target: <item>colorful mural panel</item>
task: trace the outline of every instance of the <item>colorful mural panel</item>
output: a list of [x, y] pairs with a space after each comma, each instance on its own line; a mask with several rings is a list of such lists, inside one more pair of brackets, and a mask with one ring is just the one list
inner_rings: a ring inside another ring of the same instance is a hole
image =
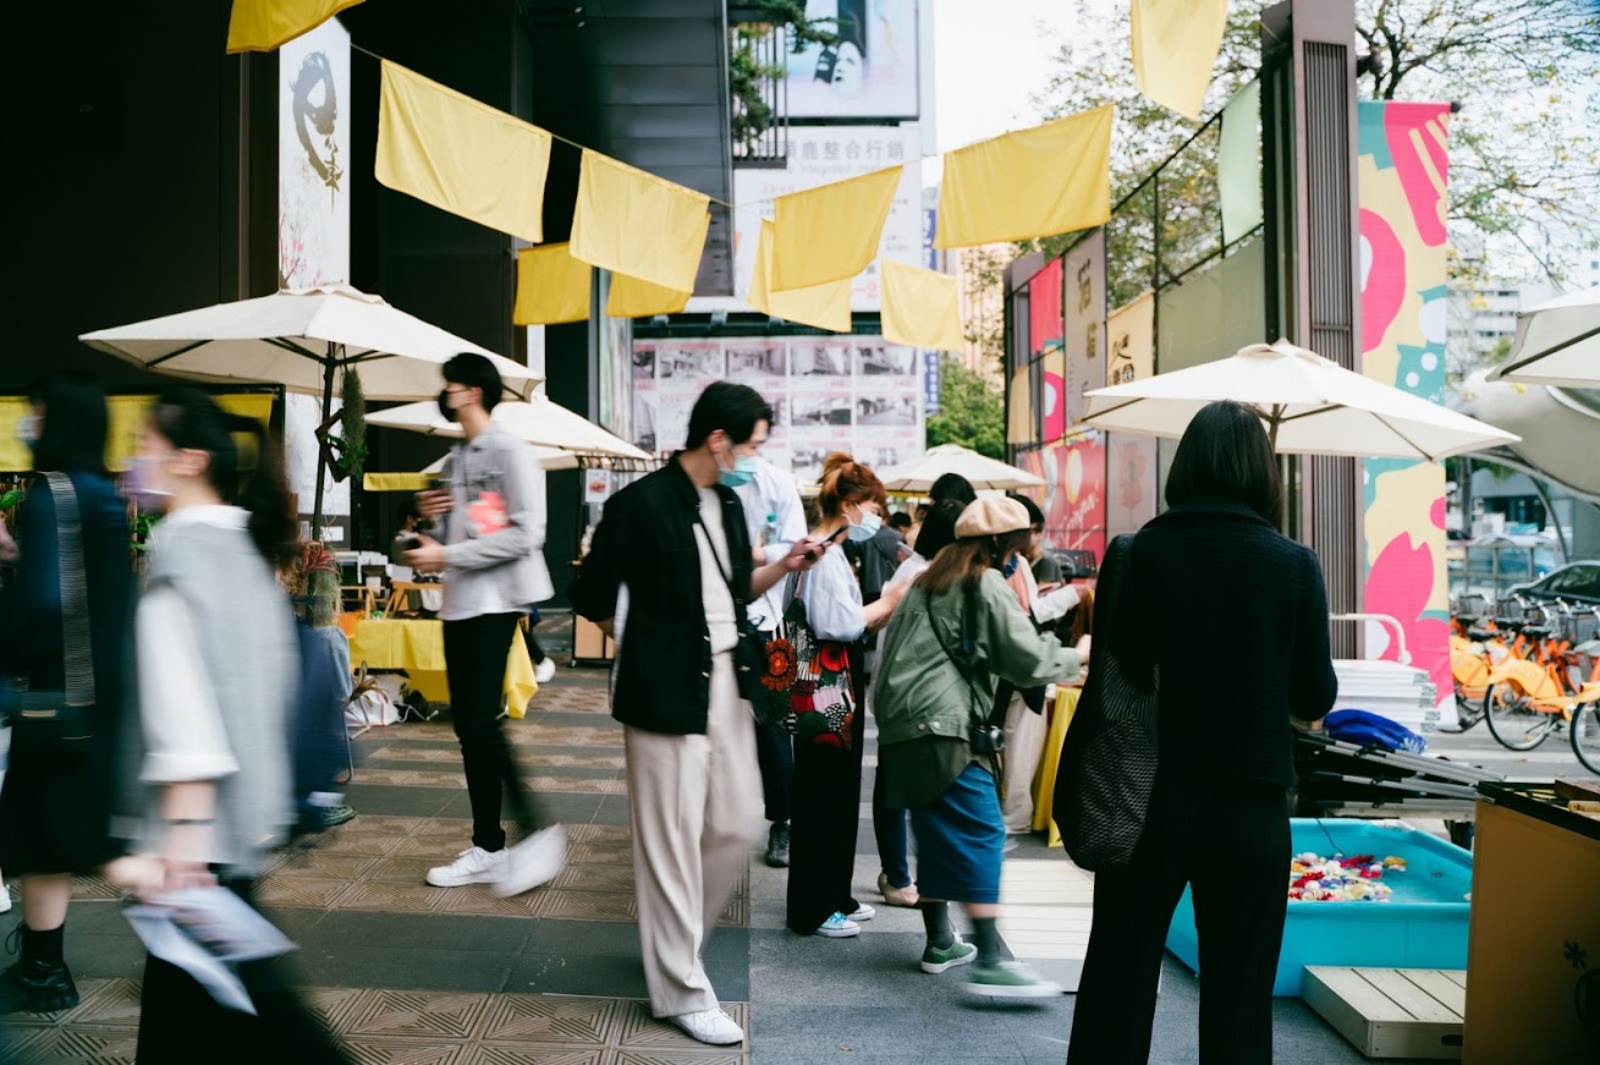
[[[1359, 184], [1363, 367], [1369, 376], [1435, 402], [1443, 395], [1446, 308], [1447, 103], [1360, 102], [1359, 107]], [[1438, 464], [1371, 459], [1365, 463], [1366, 610], [1398, 618], [1412, 664], [1428, 671], [1440, 694], [1440, 724], [1454, 721], [1448, 640], [1444, 471]], [[1372, 624], [1367, 632], [1369, 656], [1397, 661], [1400, 647], [1386, 627]]]

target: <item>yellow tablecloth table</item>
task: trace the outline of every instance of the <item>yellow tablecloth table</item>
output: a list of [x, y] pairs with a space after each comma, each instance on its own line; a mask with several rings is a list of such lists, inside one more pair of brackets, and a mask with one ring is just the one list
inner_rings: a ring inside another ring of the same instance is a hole
[[[426, 619], [369, 619], [359, 620], [350, 636], [350, 660], [354, 668], [364, 664], [370, 669], [402, 669], [409, 675], [412, 688], [431, 701], [446, 702], [449, 696], [441, 621]], [[514, 718], [523, 718], [529, 702], [538, 689], [533, 666], [519, 630], [513, 637], [508, 653], [503, 691], [507, 700], [507, 713]]]
[[1061, 748], [1082, 693], [1081, 687], [1059, 687], [1042, 758], [1033, 784], [1034, 804], [1034, 831], [1049, 830], [1048, 846], [1062, 847], [1062, 839], [1052, 816], [1054, 793], [1058, 776]]

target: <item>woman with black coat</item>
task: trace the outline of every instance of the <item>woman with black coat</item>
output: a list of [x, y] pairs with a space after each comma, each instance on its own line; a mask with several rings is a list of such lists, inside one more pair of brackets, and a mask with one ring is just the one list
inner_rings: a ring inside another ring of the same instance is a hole
[[[1283, 931], [1291, 850], [1287, 793], [1294, 787], [1292, 719], [1312, 723], [1327, 714], [1336, 696], [1323, 576], [1315, 554], [1279, 533], [1283, 495], [1276, 458], [1255, 412], [1226, 400], [1206, 406], [1190, 423], [1177, 450], [1165, 493], [1170, 508], [1139, 531], [1131, 552], [1131, 580], [1113, 630], [1099, 635], [1136, 685], [1159, 668], [1159, 747], [1155, 785], [1141, 838], [1128, 866], [1096, 873], [1093, 927], [1074, 1013], [1068, 1065], [1117, 1065], [1147, 1062], [1164, 944], [1170, 920], [1186, 884], [1192, 884], [1200, 951], [1199, 1062], [1250, 1065], [1272, 1061], [1272, 991]], [[1216, 600], [1218, 587], [1227, 589], [1227, 608], [1211, 617], [1207, 632], [1192, 632], [1193, 604]], [[1220, 670], [1215, 646], [1221, 640], [1234, 650]]]
[[[85, 374], [65, 373], [50, 377], [30, 395], [33, 412], [23, 420], [22, 437], [32, 447], [36, 471], [64, 473], [69, 477], [79, 512], [94, 685], [90, 740], [72, 752], [39, 749], [24, 729], [14, 729], [9, 767], [0, 796], [0, 866], [20, 880], [24, 921], [20, 927], [21, 959], [0, 974], [0, 1012], [53, 1012], [75, 1007], [79, 996], [64, 960], [62, 944], [73, 874], [94, 871], [122, 852], [109, 833], [115, 776], [115, 754], [124, 702], [127, 642], [134, 589], [127, 510], [104, 466], [109, 417], [104, 390]], [[22, 678], [32, 691], [62, 690], [65, 675], [58, 515], [51, 489], [42, 477], [29, 490], [20, 515], [16, 566], [0, 611], [0, 676]]]

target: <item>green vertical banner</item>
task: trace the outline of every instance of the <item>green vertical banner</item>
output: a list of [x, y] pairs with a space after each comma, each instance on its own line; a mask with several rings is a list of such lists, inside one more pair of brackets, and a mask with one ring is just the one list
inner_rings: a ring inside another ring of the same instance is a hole
[[[1359, 185], [1363, 371], [1371, 377], [1433, 402], [1442, 399], [1445, 381], [1446, 300], [1447, 104], [1376, 101], [1358, 104]], [[1368, 460], [1364, 463], [1366, 564], [1365, 605], [1367, 612], [1391, 616], [1399, 622], [1410, 664], [1426, 670], [1439, 692], [1439, 712], [1424, 723], [1424, 731], [1455, 722], [1449, 654], [1449, 600], [1446, 570], [1445, 479], [1441, 464], [1400, 460]], [[1400, 640], [1389, 626], [1368, 625], [1368, 656], [1400, 661]]]

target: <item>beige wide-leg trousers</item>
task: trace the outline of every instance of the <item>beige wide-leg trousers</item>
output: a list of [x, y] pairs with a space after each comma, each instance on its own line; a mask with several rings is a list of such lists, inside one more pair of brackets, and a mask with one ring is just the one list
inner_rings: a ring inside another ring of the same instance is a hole
[[739, 697], [731, 652], [714, 656], [706, 735], [666, 735], [628, 727], [625, 736], [638, 916], [643, 964], [654, 1016], [666, 1017], [718, 1008], [718, 1001], [699, 956], [705, 935], [715, 924], [749, 862], [762, 822], [760, 778], [749, 704]]
[[1004, 760], [1005, 796], [1002, 807], [1003, 818], [1007, 832], [1024, 833], [1032, 831], [1035, 811], [1032, 790], [1032, 783], [1042, 759], [1044, 745], [1047, 740], [1049, 728], [1044, 715], [1031, 712], [1020, 694], [1014, 693], [1008, 707], [1004, 726], [1005, 742]]

